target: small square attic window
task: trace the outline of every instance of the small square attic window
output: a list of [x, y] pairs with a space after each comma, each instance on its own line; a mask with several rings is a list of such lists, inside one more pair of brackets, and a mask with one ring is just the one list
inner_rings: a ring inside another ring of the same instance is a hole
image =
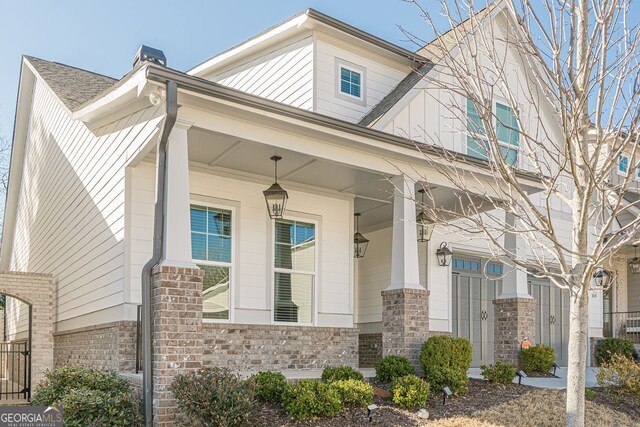
[[342, 66], [340, 68], [340, 92], [344, 94], [350, 95], [360, 99], [362, 98], [362, 75], [358, 72]]

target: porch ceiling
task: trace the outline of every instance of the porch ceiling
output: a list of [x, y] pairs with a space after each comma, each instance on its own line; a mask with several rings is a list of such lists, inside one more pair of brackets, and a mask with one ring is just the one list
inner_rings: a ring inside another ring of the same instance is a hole
[[[191, 128], [188, 133], [189, 155], [190, 161], [214, 170], [238, 172], [270, 183], [273, 177], [273, 163], [269, 158], [276, 154], [283, 158], [278, 164], [278, 177], [286, 189], [287, 184], [318, 188], [345, 195], [355, 197], [355, 211], [362, 213], [360, 223], [362, 230], [383, 228], [392, 225], [393, 217], [393, 187], [384, 174], [328, 159], [321, 159], [297, 152], [283, 149], [252, 141], [242, 140], [230, 135], [216, 133], [199, 128]], [[431, 192], [440, 205], [451, 209], [459, 203], [455, 193], [451, 188], [439, 187], [432, 187]], [[146, 161], [154, 161], [155, 152], [151, 152]]]

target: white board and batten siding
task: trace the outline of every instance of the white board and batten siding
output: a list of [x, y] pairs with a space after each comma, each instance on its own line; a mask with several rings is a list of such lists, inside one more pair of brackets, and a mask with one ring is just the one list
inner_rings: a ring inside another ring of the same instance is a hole
[[82, 122], [72, 120], [68, 112], [45, 84], [38, 79], [35, 84], [25, 151], [24, 168], [17, 210], [14, 242], [11, 253], [10, 270], [53, 274], [54, 283], [54, 298], [56, 330], [61, 331], [123, 319], [126, 305], [124, 271], [125, 166], [145, 143], [155, 134], [162, 112], [158, 107], [140, 111], [91, 133]]
[[[273, 221], [268, 217], [262, 193], [267, 184], [234, 178], [192, 165], [189, 178], [192, 204], [202, 204], [232, 210], [233, 246], [233, 258], [231, 290], [231, 322], [250, 324], [271, 324], [273, 268]], [[351, 224], [353, 200], [349, 198], [337, 198], [297, 190], [288, 183], [289, 199], [285, 218], [316, 223], [317, 272], [315, 282], [315, 326], [340, 327], [353, 327], [353, 306], [354, 284], [352, 268], [352, 231]], [[142, 163], [132, 169], [131, 248], [130, 286], [133, 301], [139, 301], [141, 268], [151, 255], [152, 229], [150, 225], [153, 211], [154, 164]]]
[[265, 52], [241, 60], [229, 66], [224, 71], [215, 73], [205, 78], [217, 83], [255, 95], [303, 109], [309, 111], [313, 109], [313, 39], [310, 31], [299, 37], [281, 43]]
[[[411, 71], [410, 67], [382, 57], [357, 47], [345, 43], [330, 36], [319, 33], [314, 33], [316, 39], [315, 46], [316, 51], [315, 56], [315, 106], [314, 111], [329, 116], [356, 123], [398, 85]], [[365, 98], [363, 103], [353, 102], [336, 95], [339, 90], [339, 71], [335, 62], [343, 62], [346, 66], [353, 64], [364, 70], [364, 89]]]

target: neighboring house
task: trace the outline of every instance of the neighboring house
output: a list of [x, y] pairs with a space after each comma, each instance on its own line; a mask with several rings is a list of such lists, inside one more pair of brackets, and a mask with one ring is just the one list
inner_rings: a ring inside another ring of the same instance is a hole
[[[385, 354], [407, 354], [416, 365], [419, 346], [431, 333], [468, 337], [473, 343], [475, 367], [498, 358], [513, 360], [523, 339], [554, 345], [560, 365], [567, 362], [568, 295], [496, 261], [488, 265], [489, 249], [483, 240], [467, 241], [436, 228], [429, 243], [416, 242], [414, 193], [421, 177], [428, 177], [435, 197], [444, 206], [457, 203], [450, 187], [407, 138], [427, 143], [429, 134], [439, 133], [447, 149], [461, 153], [460, 167], [472, 171], [480, 182], [492, 180], [480, 153], [465, 136], [466, 123], [458, 123], [442, 112], [433, 97], [455, 96], [430, 85], [439, 55], [432, 45], [413, 53], [311, 9], [183, 73], [142, 59], [120, 80], [37, 58], [23, 57], [1, 257], [3, 270], [52, 274], [54, 281], [55, 364], [81, 364], [132, 372], [136, 365], [137, 308], [141, 303], [141, 270], [152, 254], [157, 143], [164, 124], [167, 80], [178, 84], [178, 118], [169, 136], [163, 271], [156, 270], [154, 305], [156, 312], [155, 348], [158, 359], [183, 367], [222, 365], [239, 370], [320, 368], [329, 364], [370, 365]], [[640, 311], [640, 281], [626, 280], [626, 260], [621, 258], [618, 267], [623, 273], [611, 297], [592, 291], [589, 336], [603, 336], [603, 311]], [[283, 219], [270, 219], [262, 192], [273, 182], [273, 155], [281, 156], [277, 174], [289, 197]], [[506, 142], [506, 154], [522, 171], [520, 177], [531, 193], [540, 189], [534, 174], [519, 162], [517, 139]], [[360, 213], [359, 229], [370, 241], [365, 257], [354, 259], [354, 213]], [[516, 84], [527, 84], [518, 56], [510, 51], [508, 72]], [[439, 267], [434, 252], [445, 241], [454, 253], [450, 267]], [[568, 208], [554, 201], [554, 216], [570, 235], [571, 223]], [[498, 28], [507, 29], [505, 12], [496, 7], [488, 17]], [[551, 107], [540, 107], [551, 130], [555, 121]], [[153, 378], [171, 375], [169, 366], [156, 365]], [[508, 116], [513, 113], [497, 98], [491, 101]], [[524, 331], [517, 319], [534, 319]], [[417, 67], [428, 73], [424, 80], [414, 71]], [[523, 115], [532, 108], [522, 99]], [[512, 313], [498, 320], [497, 312]], [[203, 298], [197, 291], [204, 280]], [[475, 120], [470, 107], [467, 120]]]

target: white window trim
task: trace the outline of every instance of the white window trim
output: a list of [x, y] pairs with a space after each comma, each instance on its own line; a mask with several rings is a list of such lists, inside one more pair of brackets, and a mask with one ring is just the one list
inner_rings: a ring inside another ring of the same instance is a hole
[[[521, 128], [518, 131], [518, 145], [514, 145], [510, 143], [506, 143], [498, 140], [499, 145], [508, 149], [513, 149], [517, 152], [516, 163], [513, 167], [519, 168], [521, 163], [520, 148], [520, 140]], [[497, 132], [498, 121], [497, 112], [497, 108], [498, 104], [499, 104], [512, 110], [517, 116], [519, 110], [513, 111], [512, 107], [505, 101], [499, 99], [495, 99], [492, 106], [495, 119], [495, 131]]]
[[[616, 170], [618, 175], [622, 176], [626, 176], [631, 166], [631, 161], [629, 156], [625, 154], [620, 154], [616, 163]], [[620, 163], [622, 158], [626, 158], [627, 160], [627, 171], [621, 171], [620, 168]], [[637, 179], [637, 169], [635, 173]]]
[[204, 309], [202, 321], [205, 323], [233, 323], [235, 316], [235, 302], [236, 272], [236, 263], [237, 243], [238, 239], [236, 238], [237, 234], [236, 214], [237, 210], [235, 206], [226, 205], [191, 199], [190, 202], [190, 208], [194, 205], [218, 209], [226, 210], [231, 212], [231, 263], [205, 260], [192, 259], [193, 263], [202, 265], [226, 267], [230, 268], [229, 275], [229, 319], [224, 319], [204, 318]]
[[[294, 221], [308, 223], [314, 225], [315, 237], [314, 269], [313, 273], [303, 270], [284, 269], [275, 267], [275, 220], [271, 221], [271, 234], [270, 243], [271, 247], [270, 252], [272, 254], [270, 266], [271, 295], [270, 310], [270, 320], [272, 325], [295, 326], [314, 326], [317, 324], [318, 314], [319, 273], [320, 233], [319, 221], [303, 216], [289, 215], [285, 215], [284, 220]], [[275, 321], [275, 272], [284, 273], [301, 274], [313, 276], [312, 289], [312, 299], [311, 322], [281, 322]]]
[[[366, 74], [366, 68], [360, 66], [345, 60], [335, 57], [335, 97], [364, 106], [366, 106], [367, 83]], [[345, 93], [341, 91], [341, 69], [344, 68], [350, 71], [356, 72], [360, 74], [361, 81], [360, 88], [360, 97]]]

